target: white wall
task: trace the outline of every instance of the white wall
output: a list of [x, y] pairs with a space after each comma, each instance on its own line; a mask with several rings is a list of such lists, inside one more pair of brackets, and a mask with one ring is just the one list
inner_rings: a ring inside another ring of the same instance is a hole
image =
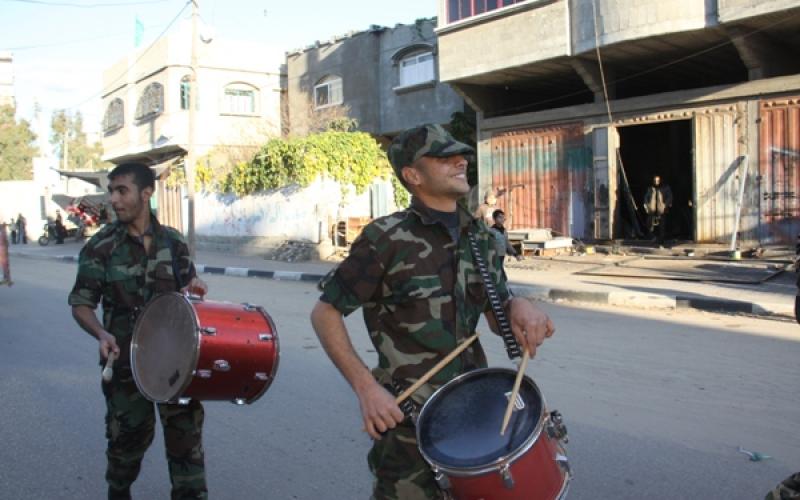
[[259, 193], [239, 198], [232, 194], [198, 193], [196, 204], [196, 232], [198, 236], [219, 237], [255, 237], [318, 242], [321, 223], [322, 239], [327, 238], [329, 225], [346, 217], [370, 216], [370, 196], [368, 190], [357, 196], [352, 189], [343, 203], [340, 186], [336, 181], [319, 179], [306, 188], [295, 186], [273, 191]]
[[41, 188], [33, 181], [1, 181], [0, 186], [0, 220], [8, 224], [13, 217], [15, 221], [19, 213], [23, 214], [27, 221], [26, 230], [30, 245], [41, 235], [44, 221], [41, 217], [41, 210], [40, 206], [42, 193]]

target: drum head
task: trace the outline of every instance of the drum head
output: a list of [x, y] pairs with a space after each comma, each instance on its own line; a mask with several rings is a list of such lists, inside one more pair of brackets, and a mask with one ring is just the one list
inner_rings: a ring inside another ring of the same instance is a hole
[[523, 378], [519, 392], [520, 399], [524, 402], [524, 409], [514, 409], [505, 435], [501, 436], [500, 431], [508, 400], [506, 394], [512, 391], [516, 375], [512, 370], [491, 368], [472, 371], [460, 376], [444, 385], [427, 401], [420, 414], [417, 424], [418, 444], [423, 455], [432, 464], [448, 468], [481, 468], [510, 456], [526, 445], [536, 432], [543, 413], [543, 403], [537, 387], [529, 377]]
[[197, 363], [199, 344], [198, 338], [199, 334], [198, 320], [191, 302], [180, 293], [168, 293], [156, 297], [144, 308], [135, 325], [131, 347], [131, 366], [135, 380], [139, 389], [148, 399], [158, 402], [174, 401], [181, 395], [191, 381]]

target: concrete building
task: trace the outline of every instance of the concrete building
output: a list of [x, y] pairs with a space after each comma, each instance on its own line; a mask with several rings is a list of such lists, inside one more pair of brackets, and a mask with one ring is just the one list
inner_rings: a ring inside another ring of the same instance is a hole
[[[154, 162], [185, 154], [187, 148], [189, 128], [189, 101], [191, 89], [191, 31], [184, 25], [179, 31], [159, 41], [151, 47], [140, 49], [128, 55], [104, 71], [104, 105], [103, 134], [104, 159], [115, 163], [135, 159], [143, 159]], [[195, 145], [198, 158], [217, 146], [256, 148], [269, 137], [280, 134], [280, 99], [283, 56], [277, 51], [252, 43], [215, 39], [198, 43], [197, 105]]]
[[414, 24], [399, 24], [392, 28], [374, 26], [368, 30], [352, 33], [287, 54], [287, 108], [290, 134], [302, 135], [323, 128], [330, 119], [351, 118], [358, 121], [358, 129], [376, 136], [379, 140], [389, 138], [406, 128], [426, 122], [449, 123], [452, 113], [464, 111], [464, 100], [449, 87], [439, 82], [436, 60], [438, 53], [434, 19], [421, 19]]
[[8, 52], [0, 52], [0, 106], [7, 105], [15, 106], [14, 78], [13, 73], [13, 55]]
[[740, 240], [764, 243], [793, 243], [800, 229], [800, 8], [796, 0], [609, 0], [439, 0], [438, 38], [440, 79], [454, 87], [478, 113], [480, 190], [500, 190], [500, 205], [511, 215], [511, 228], [544, 227], [578, 238], [601, 240], [643, 237], [637, 230], [643, 195], [653, 176], [659, 174], [672, 188], [675, 200], [668, 230], [675, 239], [702, 242], [729, 242], [737, 228]]

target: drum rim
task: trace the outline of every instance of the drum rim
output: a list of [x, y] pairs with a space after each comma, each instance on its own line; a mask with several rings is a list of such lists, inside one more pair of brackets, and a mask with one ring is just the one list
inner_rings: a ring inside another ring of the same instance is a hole
[[516, 371], [507, 368], [491, 367], [489, 368], [481, 368], [464, 373], [452, 379], [437, 389], [424, 403], [417, 419], [416, 432], [417, 446], [424, 459], [437, 471], [456, 477], [469, 477], [482, 475], [496, 471], [507, 465], [512, 463], [529, 451], [538, 440], [544, 429], [546, 404], [543, 396], [536, 383], [529, 376], [525, 375], [525, 379], [530, 382], [541, 401], [541, 406], [536, 426], [530, 436], [514, 450], [506, 456], [489, 463], [477, 466], [456, 468], [441, 464], [431, 458], [420, 445], [421, 441], [421, 428], [419, 424], [428, 408], [431, 401], [441, 392], [450, 385], [485, 373], [505, 372], [516, 376]]
[[275, 378], [280, 360], [280, 344], [277, 329], [271, 317], [267, 312], [265, 308], [261, 306], [256, 306], [257, 309], [267, 321], [272, 331], [275, 353], [275, 357], [270, 375], [268, 381], [266, 381], [262, 389], [255, 395], [246, 401], [247, 405], [256, 401], [262, 397], [273, 383]]
[[[193, 381], [199, 358], [201, 344], [200, 339], [200, 333], [199, 318], [191, 300], [187, 295], [177, 292], [168, 292], [157, 295], [149, 302], [138, 316], [135, 324], [131, 342], [131, 350], [130, 361], [132, 374], [138, 390], [143, 395], [149, 400], [156, 403], [174, 403], [179, 401], [181, 396]], [[138, 347], [137, 334], [139, 330], [140, 322], [147, 308], [154, 302], [168, 296], [175, 296], [181, 299], [188, 307], [192, 314], [194, 321], [195, 348], [192, 353], [191, 367], [193, 365], [192, 376], [186, 377], [186, 379], [172, 398], [160, 399], [152, 397], [141, 385], [137, 374], [136, 359], [135, 353]]]

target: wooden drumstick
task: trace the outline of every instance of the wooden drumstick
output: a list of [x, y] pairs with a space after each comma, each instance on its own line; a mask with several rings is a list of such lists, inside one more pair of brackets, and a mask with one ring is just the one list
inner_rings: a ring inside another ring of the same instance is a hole
[[475, 334], [468, 338], [461, 344], [433, 367], [402, 393], [395, 400], [398, 405], [401, 403], [415, 392], [430, 379], [475, 341], [480, 334], [476, 332]]
[[116, 358], [115, 352], [112, 349], [109, 353], [105, 366], [102, 372], [102, 380], [106, 383], [110, 382], [113, 376], [113, 364]]
[[521, 383], [529, 357], [528, 347], [525, 347], [522, 358], [510, 397], [509, 398], [500, 432], [501, 435], [504, 435], [509, 422], [516, 399], [518, 395]]

